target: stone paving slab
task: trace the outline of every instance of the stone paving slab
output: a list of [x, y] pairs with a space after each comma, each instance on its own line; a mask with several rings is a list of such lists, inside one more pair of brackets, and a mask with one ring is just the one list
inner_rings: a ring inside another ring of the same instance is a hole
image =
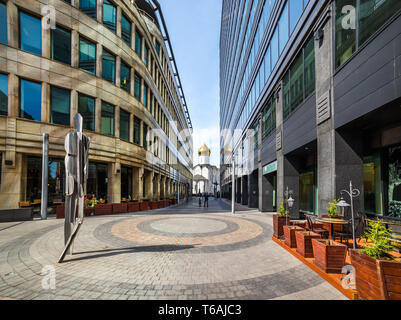
[[[233, 216], [225, 203], [217, 200], [209, 200], [209, 208], [198, 208], [195, 200], [184, 205], [146, 212], [111, 216], [86, 218], [74, 244], [74, 253], [61, 264], [56, 263], [63, 247], [63, 220], [31, 221], [0, 228], [0, 299], [52, 300], [56, 299], [115, 300], [140, 300], [245, 299], [347, 299], [339, 291], [329, 285], [318, 275], [272, 241], [272, 216], [247, 210]], [[54, 282], [49, 280], [54, 273]]]

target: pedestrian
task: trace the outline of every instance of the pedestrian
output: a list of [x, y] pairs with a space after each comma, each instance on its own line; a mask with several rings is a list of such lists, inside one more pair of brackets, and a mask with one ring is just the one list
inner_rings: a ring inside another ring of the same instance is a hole
[[201, 197], [199, 197], [199, 207], [201, 207], [201, 201], [202, 203]]
[[205, 193], [204, 200], [204, 207], [207, 206], [208, 208], [208, 197], [209, 197], [208, 193]]

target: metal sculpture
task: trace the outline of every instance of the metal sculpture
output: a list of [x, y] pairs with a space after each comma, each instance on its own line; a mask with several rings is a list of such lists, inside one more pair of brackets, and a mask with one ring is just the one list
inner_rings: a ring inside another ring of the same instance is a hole
[[65, 158], [66, 182], [65, 216], [64, 233], [65, 246], [58, 262], [61, 263], [67, 253], [72, 254], [72, 250], [73, 242], [83, 222], [84, 216], [84, 197], [86, 193], [86, 184], [88, 176], [88, 159], [90, 143], [89, 138], [83, 134], [83, 117], [79, 114], [74, 115], [74, 132], [70, 132], [65, 139], [65, 149], [67, 154]]

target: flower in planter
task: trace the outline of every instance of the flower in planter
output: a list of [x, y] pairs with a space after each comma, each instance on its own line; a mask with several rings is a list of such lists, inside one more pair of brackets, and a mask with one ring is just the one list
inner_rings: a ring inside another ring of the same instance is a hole
[[339, 203], [340, 199], [335, 199], [331, 202], [329, 202], [328, 214], [329, 212], [329, 217], [333, 218], [338, 216], [338, 209], [336, 205]]
[[283, 200], [280, 205], [279, 210], [278, 208], [279, 216], [280, 217], [287, 217], [289, 215], [289, 211], [284, 208], [284, 206], [285, 200]]
[[393, 250], [393, 248], [390, 237], [390, 233], [388, 229], [384, 225], [383, 221], [378, 218], [375, 220], [368, 220], [369, 229], [364, 236], [368, 241], [362, 250], [363, 253], [375, 259], [380, 259], [393, 260], [393, 256], [388, 253]]

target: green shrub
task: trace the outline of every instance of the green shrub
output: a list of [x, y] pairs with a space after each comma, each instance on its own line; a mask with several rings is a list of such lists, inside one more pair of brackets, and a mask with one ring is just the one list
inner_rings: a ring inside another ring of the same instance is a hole
[[368, 220], [369, 230], [365, 233], [365, 237], [370, 240], [362, 250], [363, 253], [373, 258], [378, 259], [390, 259], [393, 257], [389, 253], [392, 249], [390, 237], [390, 233], [387, 229], [383, 223], [378, 217], [377, 220]]
[[340, 199], [335, 199], [331, 202], [329, 202], [328, 214], [329, 212], [329, 217], [337, 217], [338, 215], [338, 209], [336, 205], [339, 203]]
[[284, 206], [285, 200], [283, 200], [280, 205], [279, 210], [278, 208], [279, 216], [280, 217], [287, 217], [289, 215], [289, 211], [284, 208]]

